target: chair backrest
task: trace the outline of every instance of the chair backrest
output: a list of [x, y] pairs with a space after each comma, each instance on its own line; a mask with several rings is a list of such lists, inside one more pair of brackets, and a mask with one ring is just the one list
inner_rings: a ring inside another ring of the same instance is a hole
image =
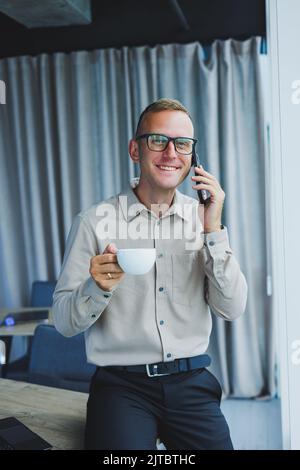
[[31, 307], [51, 307], [53, 303], [53, 294], [55, 289], [56, 281], [34, 281], [32, 285], [31, 298]]
[[33, 339], [30, 358], [29, 369], [29, 381], [34, 383], [79, 391], [88, 392], [91, 378], [97, 367], [87, 363], [84, 335], [83, 333], [69, 338], [63, 336], [57, 331], [53, 325], [39, 325], [36, 329]]

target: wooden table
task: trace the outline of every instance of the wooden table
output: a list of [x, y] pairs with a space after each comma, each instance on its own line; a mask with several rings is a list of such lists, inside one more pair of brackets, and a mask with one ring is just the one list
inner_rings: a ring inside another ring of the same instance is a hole
[[43, 386], [5, 379], [0, 379], [0, 418], [11, 417], [15, 417], [51, 444], [52, 444], [54, 449], [61, 449], [65, 450], [76, 449], [83, 449], [84, 441], [84, 433], [86, 414], [86, 405], [89, 394]]

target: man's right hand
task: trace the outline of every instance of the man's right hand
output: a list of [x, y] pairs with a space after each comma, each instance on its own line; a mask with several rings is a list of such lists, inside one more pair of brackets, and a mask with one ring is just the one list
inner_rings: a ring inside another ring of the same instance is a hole
[[92, 257], [90, 263], [90, 274], [96, 283], [101, 289], [105, 291], [109, 291], [113, 290], [116, 285], [121, 281], [125, 273], [118, 264], [116, 252], [117, 252], [117, 248], [115, 244], [111, 243], [112, 244], [107, 245], [103, 253], [103, 254]]

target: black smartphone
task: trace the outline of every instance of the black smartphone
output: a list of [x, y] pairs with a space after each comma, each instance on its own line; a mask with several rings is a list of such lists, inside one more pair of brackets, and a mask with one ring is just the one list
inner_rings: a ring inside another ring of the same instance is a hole
[[[210, 193], [208, 190], [203, 189], [201, 190], [197, 190], [199, 200], [201, 204], [206, 204], [209, 202], [211, 194]], [[200, 167], [200, 163], [198, 155], [196, 152], [193, 152], [192, 157], [192, 166], [197, 167], [195, 166]], [[195, 175], [199, 175], [196, 173], [195, 171]]]

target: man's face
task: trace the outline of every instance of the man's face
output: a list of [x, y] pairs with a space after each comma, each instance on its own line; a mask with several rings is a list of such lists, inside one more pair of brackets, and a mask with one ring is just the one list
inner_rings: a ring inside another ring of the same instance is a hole
[[[134, 159], [131, 152], [131, 156], [135, 161], [139, 161], [141, 173], [140, 180], [149, 183], [153, 189], [174, 189], [182, 182], [190, 171], [191, 161], [191, 155], [182, 155], [176, 152], [174, 142], [170, 141], [166, 149], [160, 152], [149, 150], [146, 139], [143, 138], [137, 142], [133, 141], [132, 145], [138, 158]], [[181, 111], [167, 110], [150, 113], [146, 115], [143, 121], [141, 130], [138, 134], [153, 133], [163, 134], [170, 137], [189, 137], [193, 138], [193, 126], [191, 121], [187, 114]]]

